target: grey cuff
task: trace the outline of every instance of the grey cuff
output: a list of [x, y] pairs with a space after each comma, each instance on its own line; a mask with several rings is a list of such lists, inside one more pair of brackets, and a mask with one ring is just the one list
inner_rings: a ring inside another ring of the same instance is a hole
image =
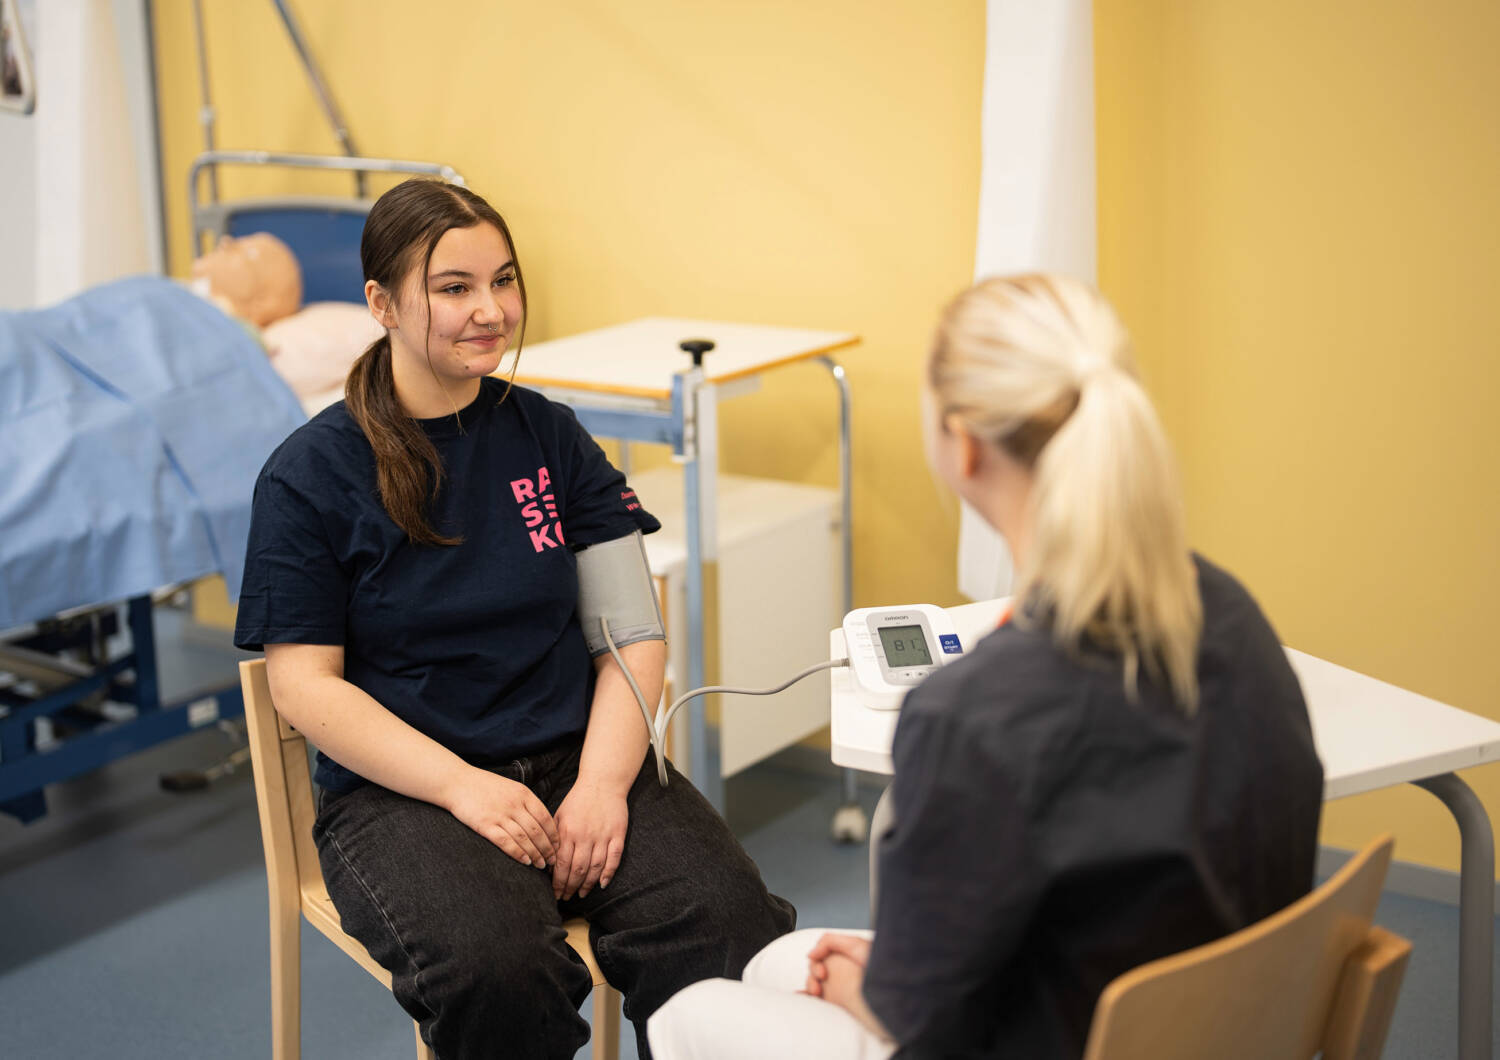
[[578, 616], [591, 656], [597, 656], [609, 651], [601, 627], [601, 618], [607, 621], [611, 639], [617, 648], [648, 640], [666, 640], [665, 632], [645, 552], [643, 534], [638, 530], [627, 536], [591, 546], [576, 553], [579, 587]]

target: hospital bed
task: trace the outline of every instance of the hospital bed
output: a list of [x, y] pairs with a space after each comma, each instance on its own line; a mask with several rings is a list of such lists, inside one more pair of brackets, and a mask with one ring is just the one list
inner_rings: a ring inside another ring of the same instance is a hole
[[219, 572], [237, 594], [255, 475], [275, 445], [304, 420], [301, 409], [247, 329], [172, 280], [143, 275], [94, 288], [48, 309], [0, 313], [0, 500], [0, 810], [28, 822], [45, 813], [44, 787], [243, 710], [231, 672], [221, 687], [175, 703], [161, 696], [152, 607], [202, 575]]

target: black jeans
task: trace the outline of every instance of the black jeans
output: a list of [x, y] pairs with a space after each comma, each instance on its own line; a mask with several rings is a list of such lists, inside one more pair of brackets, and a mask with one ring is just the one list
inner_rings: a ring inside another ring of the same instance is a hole
[[[585, 916], [600, 969], [624, 996], [624, 1014], [635, 1026], [640, 1057], [649, 1058], [647, 1019], [680, 988], [709, 977], [736, 978], [759, 948], [795, 927], [795, 911], [789, 903], [767, 891], [756, 866], [701, 794], [673, 768], [669, 787], [661, 789], [650, 757], [628, 793], [629, 823], [622, 860], [610, 886], [562, 903], [552, 897], [550, 872], [521, 865], [439, 807], [368, 784], [344, 795], [323, 791], [314, 832], [323, 875], [346, 932], [358, 939], [393, 976], [392, 992], [442, 1060], [572, 1057], [589, 1038], [589, 1026], [577, 1012], [592, 987], [586, 968], [564, 941], [563, 919]], [[513, 762], [494, 772], [527, 785], [554, 814], [576, 779], [581, 743], [575, 742]]]

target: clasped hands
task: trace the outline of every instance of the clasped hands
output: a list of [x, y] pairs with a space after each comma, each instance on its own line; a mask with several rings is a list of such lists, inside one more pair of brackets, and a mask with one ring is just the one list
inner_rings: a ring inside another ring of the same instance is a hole
[[809, 968], [804, 993], [828, 1001], [846, 1010], [870, 1031], [881, 1038], [889, 1039], [889, 1034], [864, 1001], [862, 987], [872, 942], [862, 937], [829, 932], [823, 935], [808, 954]]
[[460, 821], [523, 865], [551, 869], [554, 898], [560, 900], [587, 896], [595, 886], [607, 888], [620, 864], [629, 817], [624, 795], [578, 780], [553, 816], [527, 786], [476, 768], [452, 799], [448, 809]]

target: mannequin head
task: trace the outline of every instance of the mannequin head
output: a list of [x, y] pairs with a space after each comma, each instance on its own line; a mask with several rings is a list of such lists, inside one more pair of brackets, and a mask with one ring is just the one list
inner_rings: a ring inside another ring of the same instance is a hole
[[235, 315], [260, 327], [293, 313], [301, 306], [302, 278], [297, 259], [287, 245], [271, 234], [262, 232], [236, 238], [224, 236], [210, 252], [193, 262], [192, 276], [207, 280], [212, 295], [224, 300]]

